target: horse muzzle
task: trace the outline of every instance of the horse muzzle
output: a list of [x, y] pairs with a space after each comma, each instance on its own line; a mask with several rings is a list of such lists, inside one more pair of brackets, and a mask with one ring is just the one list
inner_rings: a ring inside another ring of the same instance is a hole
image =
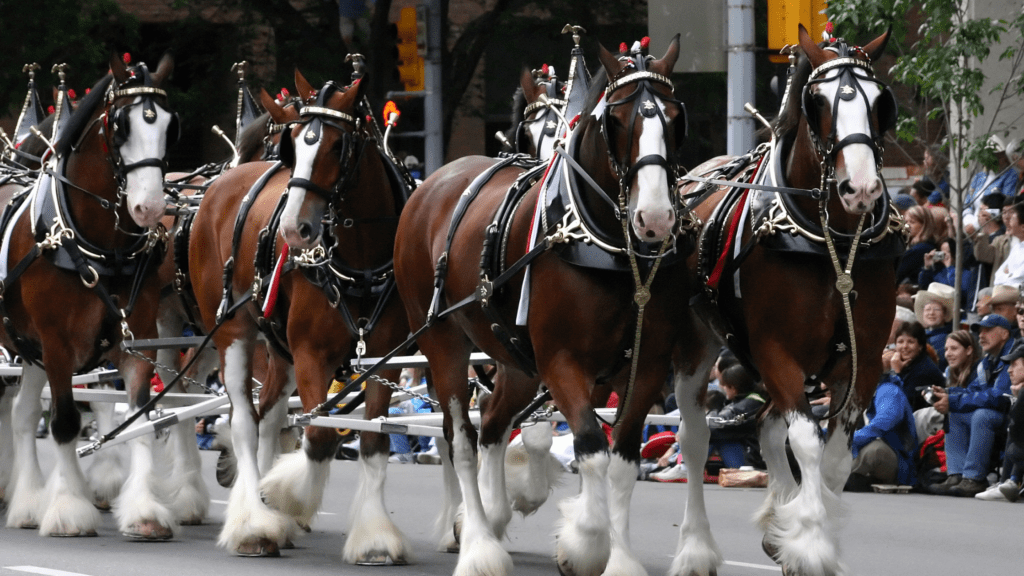
[[875, 178], [864, 185], [854, 185], [850, 179], [845, 179], [838, 183], [837, 189], [845, 210], [851, 214], [859, 215], [864, 214], [872, 210], [876, 202], [881, 195], [884, 189], [881, 179]]
[[632, 225], [635, 233], [639, 239], [650, 243], [662, 241], [673, 233], [676, 223], [676, 215], [674, 209], [634, 210]]

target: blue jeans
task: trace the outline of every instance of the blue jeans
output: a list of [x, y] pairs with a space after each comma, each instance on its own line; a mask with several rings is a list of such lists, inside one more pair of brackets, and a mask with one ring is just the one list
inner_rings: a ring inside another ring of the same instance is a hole
[[711, 441], [709, 445], [709, 457], [713, 451], [717, 450], [722, 459], [723, 467], [728, 468], [737, 468], [747, 465], [744, 445], [738, 441], [731, 441], [720, 440], [716, 441]]
[[949, 432], [945, 440], [945, 447], [947, 459], [947, 470], [949, 474], [962, 474], [965, 479], [984, 480], [990, 468], [990, 463], [995, 436], [999, 429], [1006, 426], [1004, 412], [985, 408], [980, 408], [971, 412], [950, 412], [949, 417]]

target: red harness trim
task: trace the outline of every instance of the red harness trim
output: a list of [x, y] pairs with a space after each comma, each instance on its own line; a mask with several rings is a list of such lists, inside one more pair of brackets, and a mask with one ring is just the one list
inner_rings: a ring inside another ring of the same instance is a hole
[[[750, 190], [746, 189], [742, 195], [736, 209], [731, 218], [729, 231], [723, 251], [720, 255], [710, 275], [707, 283], [710, 288], [717, 290], [720, 282], [722, 273], [737, 234], [737, 230], [746, 201]], [[766, 156], [762, 156], [754, 173], [759, 173], [762, 164]]]
[[[537, 210], [541, 210], [545, 209], [541, 205], [542, 194], [538, 194], [537, 200], [535, 206], [535, 210], [531, 222], [528, 236], [527, 237], [527, 242], [530, 243], [534, 237], [534, 224], [537, 220], [536, 216]], [[549, 174], [557, 156], [557, 155], [550, 160], [540, 184], [540, 190], [543, 190], [546, 185]], [[526, 248], [529, 250], [530, 246]]]
[[276, 304], [278, 293], [279, 284], [281, 276], [281, 272], [288, 255], [288, 247], [285, 243], [274, 269], [268, 290], [268, 294], [265, 303], [263, 313], [263, 318], [269, 318], [272, 314]]

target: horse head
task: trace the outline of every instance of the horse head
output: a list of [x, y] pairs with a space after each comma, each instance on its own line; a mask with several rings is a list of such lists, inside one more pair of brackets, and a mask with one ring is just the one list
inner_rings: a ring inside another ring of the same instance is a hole
[[605, 86], [603, 99], [592, 109], [592, 118], [599, 122], [607, 148], [608, 166], [626, 201], [632, 229], [637, 238], [650, 243], [660, 242], [674, 233], [677, 220], [676, 206], [670, 193], [670, 183], [675, 181], [676, 164], [672, 160], [676, 142], [685, 135], [686, 123], [685, 111], [681, 102], [673, 98], [673, 87], [669, 77], [679, 54], [678, 34], [660, 60], [637, 51], [617, 56], [600, 46], [600, 60], [610, 82]]
[[[288, 199], [282, 212], [280, 230], [289, 247], [308, 249], [318, 244], [323, 234], [323, 221], [327, 212], [353, 182], [365, 140], [361, 135], [362, 122], [357, 107], [362, 98], [362, 89], [366, 77], [343, 89], [329, 80], [318, 92], [296, 71], [296, 87], [304, 103], [299, 112], [299, 119], [280, 142], [280, 157], [282, 162], [292, 170], [288, 186]], [[275, 122], [284, 121], [284, 111], [278, 106], [270, 109]]]
[[[240, 163], [261, 160], [272, 161], [278, 159], [278, 152], [281, 139], [286, 130], [294, 123], [300, 120], [299, 113], [302, 103], [298, 98], [290, 97], [285, 97], [283, 102], [279, 103], [276, 99], [268, 94], [265, 89], [261, 89], [260, 100], [266, 112], [248, 125], [242, 132], [239, 138], [238, 152]], [[276, 118], [268, 111], [272, 109], [278, 111]]]
[[520, 86], [524, 108], [519, 121], [514, 121], [516, 151], [529, 154], [545, 161], [550, 160], [554, 153], [554, 143], [559, 133], [563, 131], [558, 111], [564, 108], [565, 102], [560, 91], [564, 85], [558, 82], [557, 77], [550, 73], [535, 77], [534, 73], [524, 68], [521, 74]]
[[113, 79], [105, 95], [107, 109], [103, 118], [104, 132], [114, 165], [121, 194], [126, 196], [127, 209], [135, 223], [142, 228], [151, 228], [159, 223], [165, 211], [164, 185], [165, 155], [168, 147], [176, 141], [179, 135], [179, 122], [176, 114], [167, 108], [167, 93], [159, 87], [170, 76], [174, 66], [173, 58], [168, 54], [161, 59], [156, 71], [151, 74], [144, 63], [130, 67], [115, 55], [110, 59], [110, 68]]
[[894, 127], [897, 113], [896, 101], [887, 86], [875, 79], [870, 63], [882, 54], [890, 35], [889, 30], [863, 47], [849, 46], [841, 39], [817, 45], [810, 37], [806, 29], [801, 25], [799, 31], [800, 45], [810, 62], [812, 70], [801, 96], [801, 103], [812, 141], [824, 163], [826, 180], [834, 178], [844, 208], [849, 214], [860, 215], [870, 211], [886, 189], [878, 171], [881, 164], [885, 132]]

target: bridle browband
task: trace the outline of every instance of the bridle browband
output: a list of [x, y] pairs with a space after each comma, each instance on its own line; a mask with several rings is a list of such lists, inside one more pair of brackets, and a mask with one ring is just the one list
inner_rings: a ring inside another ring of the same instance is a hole
[[[538, 141], [534, 143], [536, 156], [540, 158], [544, 140], [547, 137], [558, 139], [558, 127], [561, 121], [558, 111], [565, 109], [567, 103], [565, 99], [557, 98], [559, 91], [557, 77], [552, 75], [547, 84], [546, 91], [547, 99], [541, 98], [527, 105], [523, 112], [523, 119], [516, 131], [516, 151], [528, 153], [520, 139], [527, 131], [526, 126], [540, 121], [544, 124], [544, 128]], [[529, 116], [540, 109], [545, 109], [545, 112], [536, 118], [528, 120]]]

